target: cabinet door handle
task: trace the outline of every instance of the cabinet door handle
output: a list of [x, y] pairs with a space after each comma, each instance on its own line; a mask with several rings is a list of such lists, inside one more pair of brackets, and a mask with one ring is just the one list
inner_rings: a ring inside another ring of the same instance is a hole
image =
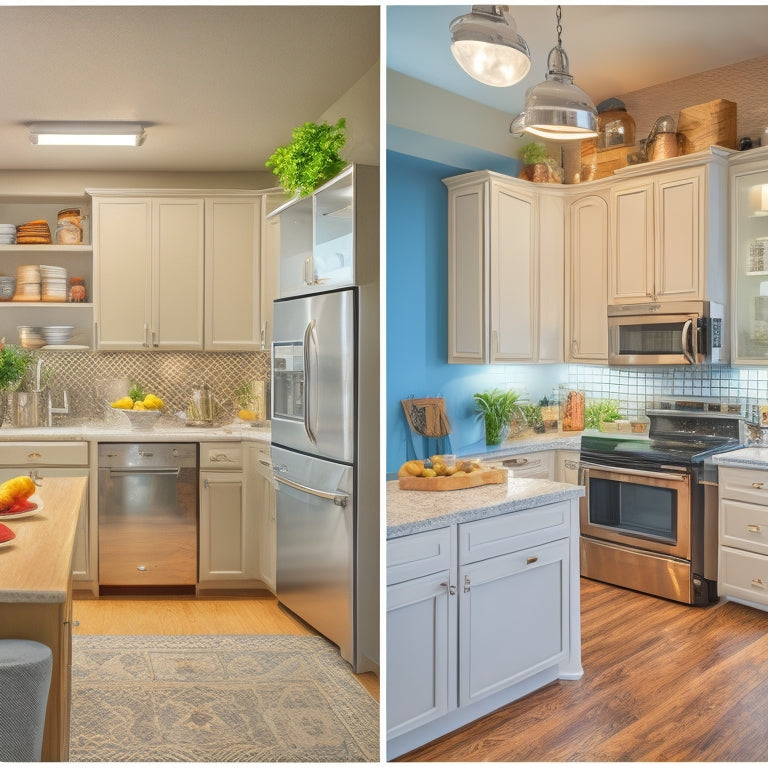
[[466, 593], [470, 592], [470, 579], [468, 575], [465, 575], [464, 580], [464, 584], [463, 589], [464, 593]]
[[147, 323], [144, 323], [144, 334], [143, 347], [147, 348], [148, 346], [149, 348], [148, 337], [148, 333], [149, 329]]
[[764, 589], [765, 587], [765, 583], [759, 578], [753, 578], [751, 581], [752, 586], [757, 588]]
[[529, 565], [534, 563], [538, 561], [538, 557], [536, 556], [530, 556], [532, 557], [528, 557], [526, 561], [526, 565]]
[[454, 585], [449, 585], [448, 582], [443, 582], [439, 585], [442, 587], [447, 587], [450, 595], [455, 595], [456, 593], [456, 586]]
[[752, 487], [759, 490], [759, 489], [763, 489], [764, 485], [764, 482], [752, 482]]
[[759, 533], [761, 530], [761, 525], [751, 524], [747, 526], [747, 530], [750, 532], [755, 533]]

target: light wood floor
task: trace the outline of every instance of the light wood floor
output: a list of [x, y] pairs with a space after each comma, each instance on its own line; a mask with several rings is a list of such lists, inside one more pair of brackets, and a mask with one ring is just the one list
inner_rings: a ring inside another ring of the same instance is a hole
[[[271, 634], [314, 635], [315, 631], [293, 614], [283, 608], [274, 597], [135, 597], [131, 596], [90, 598], [75, 595], [73, 608], [74, 634], [91, 635]], [[375, 700], [379, 700], [379, 679], [374, 673], [365, 673], [355, 676]]]
[[468, 726], [400, 758], [411, 761], [608, 761], [616, 762], [695, 761], [768, 761], [768, 731], [765, 712], [768, 705], [768, 614], [727, 601], [703, 608], [686, 606], [582, 579], [582, 658], [584, 673], [582, 680], [556, 682]]

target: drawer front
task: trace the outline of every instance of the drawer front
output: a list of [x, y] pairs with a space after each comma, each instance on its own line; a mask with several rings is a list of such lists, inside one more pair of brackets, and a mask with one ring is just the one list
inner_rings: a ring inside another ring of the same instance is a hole
[[554, 469], [552, 452], [548, 451], [516, 455], [498, 459], [492, 459], [490, 463], [507, 468], [513, 477], [529, 477], [549, 479], [554, 479]]
[[387, 585], [394, 584], [432, 574], [442, 570], [449, 570], [451, 566], [451, 536], [452, 528], [443, 528], [387, 540]]
[[12, 442], [0, 443], [0, 465], [12, 466], [88, 466], [88, 442], [52, 442]]
[[720, 544], [768, 556], [768, 507], [766, 506], [725, 499], [721, 502], [720, 511]]
[[729, 596], [768, 606], [768, 557], [725, 547], [720, 547], [720, 554], [718, 591], [721, 596]]
[[200, 443], [200, 469], [232, 470], [241, 469], [243, 465], [242, 456], [242, 444], [235, 442], [223, 442], [219, 443]]
[[719, 498], [750, 502], [751, 503], [768, 505], [768, 471], [752, 470], [729, 467], [720, 467], [718, 475]]
[[567, 537], [570, 529], [568, 502], [559, 502], [526, 510], [459, 525], [458, 542], [460, 564], [466, 564], [505, 554]]

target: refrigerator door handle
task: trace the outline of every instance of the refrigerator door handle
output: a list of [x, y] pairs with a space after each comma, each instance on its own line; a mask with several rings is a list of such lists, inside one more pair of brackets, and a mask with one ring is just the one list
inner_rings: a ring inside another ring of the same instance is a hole
[[313, 319], [307, 326], [305, 330], [303, 350], [304, 354], [304, 373], [305, 377], [304, 396], [304, 427], [308, 438], [312, 444], [317, 445], [317, 438], [311, 423], [311, 406], [314, 399], [311, 395], [315, 377], [312, 371], [311, 360], [312, 347], [317, 351], [317, 344], [316, 321]]
[[349, 499], [349, 495], [323, 491], [302, 485], [286, 478], [275, 476], [275, 480], [292, 488], [321, 498], [331, 500], [337, 506], [346, 507]]

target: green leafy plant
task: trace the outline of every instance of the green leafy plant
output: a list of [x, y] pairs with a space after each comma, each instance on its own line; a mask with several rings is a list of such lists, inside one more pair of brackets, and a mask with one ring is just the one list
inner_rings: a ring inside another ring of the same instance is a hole
[[542, 415], [541, 406], [535, 404], [529, 403], [527, 404], [521, 404], [520, 407], [525, 417], [527, 424], [536, 432], [544, 432], [544, 424]]
[[33, 359], [33, 355], [30, 351], [23, 348], [12, 345], [6, 345], [1, 343], [2, 347], [0, 350], [0, 391], [5, 392], [15, 391], [20, 385]]
[[546, 163], [550, 160], [548, 152], [546, 148], [543, 144], [537, 142], [533, 142], [523, 146], [520, 151], [521, 159], [525, 165], [533, 165], [541, 163]]
[[481, 393], [475, 393], [473, 396], [479, 419], [484, 417], [486, 445], [496, 445], [502, 442], [509, 427], [511, 415], [518, 409], [516, 403], [520, 395], [512, 390], [505, 390], [494, 389], [494, 390]]
[[280, 180], [281, 185], [288, 194], [304, 196], [311, 194], [316, 188], [336, 175], [347, 165], [339, 154], [346, 141], [344, 133], [346, 126], [346, 118], [341, 118], [334, 124], [308, 122], [292, 130], [292, 143], [277, 148], [267, 161], [266, 164]]
[[584, 423], [585, 429], [599, 429], [601, 422], [612, 422], [622, 418], [616, 401], [605, 400], [588, 402], [585, 407]]

